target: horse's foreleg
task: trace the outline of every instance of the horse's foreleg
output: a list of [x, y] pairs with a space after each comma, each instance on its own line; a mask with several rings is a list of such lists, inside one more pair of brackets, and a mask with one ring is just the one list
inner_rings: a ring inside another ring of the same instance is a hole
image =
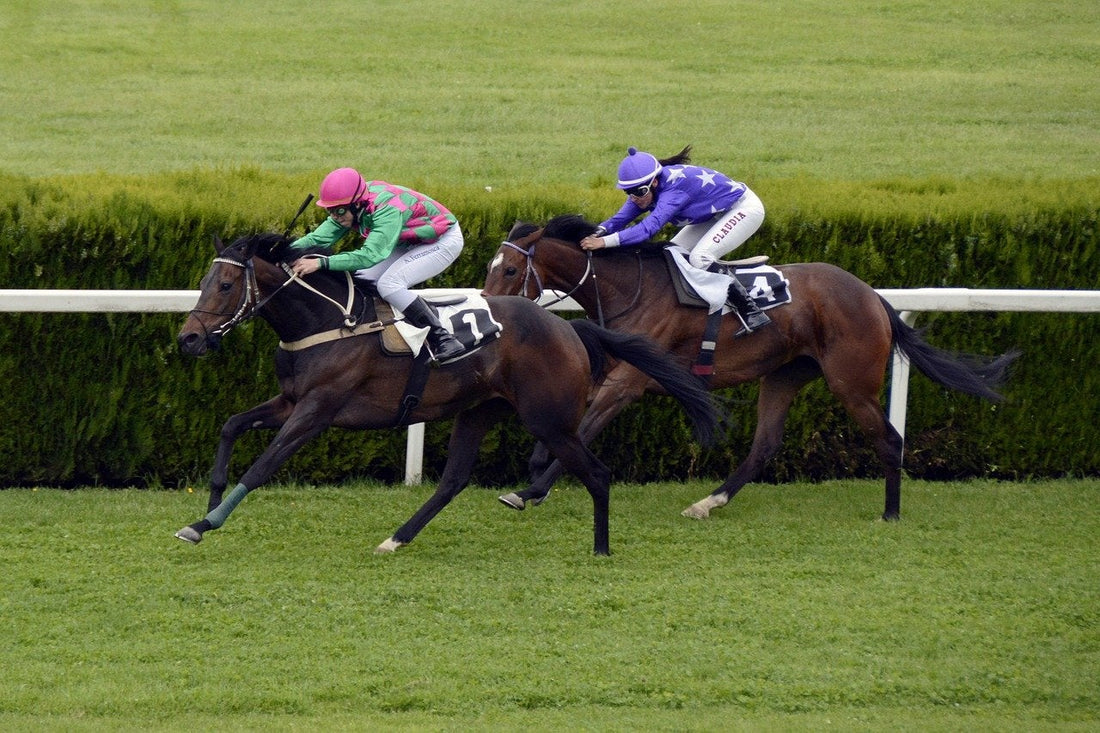
[[375, 549], [376, 554], [390, 553], [411, 542], [429, 521], [454, 499], [466, 486], [478, 456], [478, 450], [484, 437], [491, 427], [511, 411], [507, 402], [498, 399], [483, 403], [456, 415], [449, 442], [447, 460], [440, 482], [436, 490], [415, 514], [390, 537]]
[[293, 404], [281, 395], [258, 406], [229, 418], [222, 427], [210, 480], [211, 484], [207, 511], [213, 511], [222, 501], [223, 494], [228, 482], [228, 468], [235, 443], [243, 434], [251, 430], [262, 429], [275, 429], [282, 426], [293, 409]]
[[297, 409], [284, 424], [267, 448], [245, 473], [232, 491], [202, 519], [176, 532], [175, 537], [193, 544], [200, 542], [205, 532], [222, 526], [230, 514], [249, 492], [266, 482], [282, 464], [306, 443], [324, 430], [330, 423], [333, 410], [323, 411], [315, 409]]
[[499, 496], [498, 500], [503, 504], [519, 511], [524, 510], [528, 501], [536, 506], [541, 504], [548, 496], [554, 484], [564, 472], [564, 468], [559, 460], [552, 460], [543, 472], [525, 489]]
[[758, 420], [749, 454], [723, 484], [710, 494], [682, 511], [683, 516], [696, 519], [708, 518], [711, 510], [724, 506], [742, 487], [756, 478], [765, 464], [781, 447], [785, 421], [793, 400], [801, 388], [821, 374], [816, 362], [808, 359], [791, 362], [761, 379], [757, 406]]
[[[629, 365], [621, 363], [611, 370], [603, 384], [596, 389], [590, 404], [578, 430], [578, 434], [584, 445], [589, 444], [614, 417], [643, 394], [647, 377]], [[544, 472], [526, 489], [500, 496], [497, 500], [513, 509], [523, 510], [528, 501], [537, 506], [545, 500], [554, 484], [566, 470], [559, 460], [551, 462]]]

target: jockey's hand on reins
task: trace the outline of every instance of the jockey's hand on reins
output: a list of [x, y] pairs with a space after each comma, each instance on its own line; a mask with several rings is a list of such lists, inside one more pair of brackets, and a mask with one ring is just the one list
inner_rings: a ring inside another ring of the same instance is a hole
[[291, 270], [295, 276], [300, 277], [313, 273], [321, 269], [323, 257], [314, 255], [307, 255], [297, 260], [291, 264]]

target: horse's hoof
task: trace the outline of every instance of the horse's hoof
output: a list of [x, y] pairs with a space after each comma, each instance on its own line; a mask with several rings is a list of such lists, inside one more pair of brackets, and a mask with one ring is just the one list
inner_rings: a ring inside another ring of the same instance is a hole
[[889, 522], [893, 522], [900, 521], [900, 512], [884, 512], [881, 518], [884, 521]]
[[177, 531], [174, 536], [183, 541], [193, 544], [198, 544], [202, 539], [202, 534], [191, 527], [187, 526]]
[[525, 508], [525, 502], [517, 493], [513, 492], [498, 497], [498, 501], [505, 505], [518, 511], [523, 511]]
[[374, 553], [377, 554], [391, 554], [406, 543], [398, 542], [392, 536], [375, 548]]
[[705, 507], [702, 507], [697, 504], [693, 504], [681, 512], [682, 516], [689, 518], [700, 520], [709, 518], [709, 509]]

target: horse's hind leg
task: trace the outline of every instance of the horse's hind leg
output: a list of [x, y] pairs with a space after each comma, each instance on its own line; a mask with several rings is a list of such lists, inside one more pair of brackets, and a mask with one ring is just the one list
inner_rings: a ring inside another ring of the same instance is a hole
[[822, 369], [829, 388], [870, 440], [885, 470], [885, 506], [882, 518], [887, 521], [900, 519], [900, 496], [903, 441], [899, 433], [888, 421], [879, 398], [891, 349], [891, 340], [888, 326], [878, 333], [868, 324], [861, 334], [862, 341], [845, 340], [842, 348], [831, 351], [822, 360]]
[[761, 378], [757, 406], [758, 420], [753, 441], [748, 455], [726, 481], [711, 494], [683, 510], [682, 515], [689, 518], [702, 519], [709, 517], [710, 510], [724, 506], [742, 487], [756, 478], [767, 461], [771, 459], [781, 447], [785, 421], [794, 398], [805, 385], [822, 375], [816, 361], [804, 356]]
[[901, 470], [903, 458], [903, 439], [888, 419], [878, 399], [878, 389], [876, 388], [869, 393], [865, 390], [860, 392], [849, 391], [837, 396], [853, 418], [870, 439], [885, 471], [885, 505], [882, 519], [891, 521], [900, 519], [900, 504]]
[[454, 499], [467, 485], [478, 456], [479, 447], [489, 429], [512, 410], [506, 401], [498, 399], [483, 403], [456, 415], [448, 447], [448, 458], [439, 484], [435, 492], [409, 520], [374, 550], [378, 554], [389, 553], [411, 542], [429, 521]]
[[610, 469], [591, 452], [577, 436], [564, 435], [559, 437], [546, 440], [547, 447], [563, 466], [579, 478], [588, 490], [593, 502], [593, 526], [594, 536], [593, 553], [599, 555], [609, 555], [609, 501], [611, 474]]
[[[626, 407], [641, 397], [644, 391], [648, 377], [627, 364], [620, 364], [611, 370], [602, 385], [598, 387], [579, 427], [578, 434], [582, 442], [587, 445], [603, 430], [606, 425]], [[554, 484], [564, 472], [565, 468], [559, 460], [553, 460], [529, 487], [521, 491], [503, 495], [497, 498], [505, 505], [522, 511], [528, 501], [537, 506], [545, 500]], [[532, 458], [533, 466], [540, 445], [547, 455], [552, 454], [544, 441], [540, 441]]]

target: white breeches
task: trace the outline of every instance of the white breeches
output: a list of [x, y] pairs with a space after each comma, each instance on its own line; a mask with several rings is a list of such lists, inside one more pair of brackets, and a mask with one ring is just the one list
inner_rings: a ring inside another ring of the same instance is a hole
[[394, 307], [402, 311], [418, 296], [410, 290], [411, 286], [417, 285], [442, 272], [455, 261], [463, 249], [464, 239], [460, 226], [456, 221], [436, 242], [408, 247], [398, 246], [390, 256], [373, 266], [355, 272], [355, 277], [373, 281], [380, 296]]
[[691, 251], [689, 261], [692, 266], [705, 270], [716, 260], [737, 248], [759, 229], [764, 219], [765, 213], [762, 202], [756, 194], [747, 189], [744, 194], [730, 210], [718, 214], [712, 219], [702, 223], [687, 225], [676, 234], [671, 241]]

